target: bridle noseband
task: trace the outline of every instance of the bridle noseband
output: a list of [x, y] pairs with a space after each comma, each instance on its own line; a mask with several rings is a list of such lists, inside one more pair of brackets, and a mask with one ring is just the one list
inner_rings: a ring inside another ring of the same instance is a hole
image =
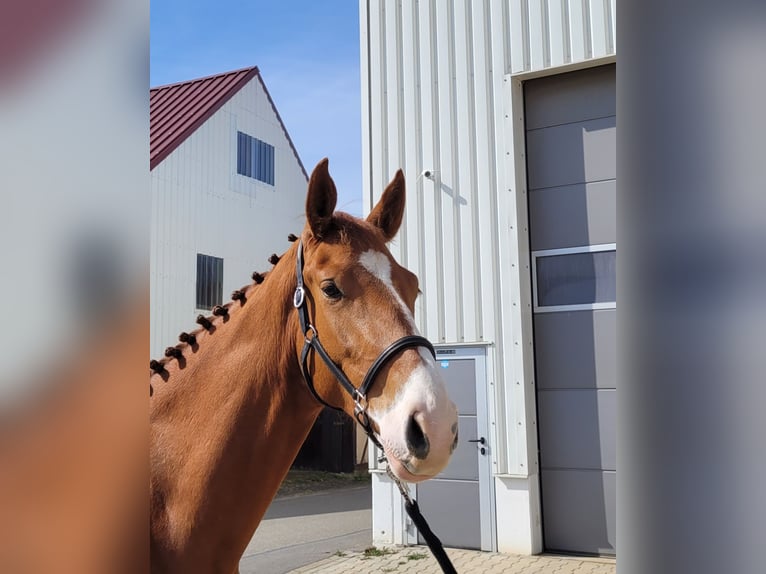
[[322, 404], [336, 410], [342, 410], [341, 408], [327, 403], [316, 391], [308, 363], [309, 350], [314, 350], [342, 386], [355, 402], [355, 417], [376, 445], [380, 446], [373, 432], [367, 412], [367, 394], [376, 377], [385, 364], [400, 351], [409, 348], [426, 347], [435, 358], [435, 351], [429, 340], [419, 335], [410, 335], [400, 338], [389, 345], [370, 366], [360, 386], [356, 388], [342, 370], [330, 357], [320, 341], [316, 327], [311, 323], [308, 312], [303, 276], [303, 248], [301, 240], [297, 246], [296, 269], [297, 285], [294, 296], [293, 304], [297, 310], [301, 329], [304, 336], [304, 344], [301, 354], [301, 366], [304, 378], [311, 393]]

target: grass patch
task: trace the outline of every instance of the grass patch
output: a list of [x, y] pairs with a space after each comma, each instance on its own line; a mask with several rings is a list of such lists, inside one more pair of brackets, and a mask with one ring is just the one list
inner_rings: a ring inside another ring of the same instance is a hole
[[374, 546], [370, 546], [364, 550], [364, 555], [366, 558], [375, 557], [380, 557], [396, 553], [392, 550], [387, 548], [378, 548]]
[[426, 558], [427, 556], [426, 554], [417, 552], [413, 552], [415, 553], [408, 554], [406, 558], [411, 561], [416, 560], [420, 560]]
[[346, 553], [340, 550], [337, 550], [334, 554], [334, 556], [339, 557], [345, 557], [346, 555]]

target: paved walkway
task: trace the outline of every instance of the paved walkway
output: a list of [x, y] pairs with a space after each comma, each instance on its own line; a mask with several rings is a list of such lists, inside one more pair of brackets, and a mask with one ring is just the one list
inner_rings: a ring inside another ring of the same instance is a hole
[[[589, 558], [543, 555], [533, 556], [524, 556], [453, 549], [446, 550], [459, 574], [616, 574], [616, 563], [614, 559], [600, 558]], [[357, 552], [339, 553], [322, 561], [294, 570], [292, 574], [374, 574], [385, 573], [440, 574], [441, 570], [427, 547], [396, 547], [372, 552]]]
[[370, 546], [372, 538], [371, 494], [369, 485], [359, 487], [279, 498], [273, 501], [241, 559], [239, 566], [241, 574], [286, 574], [339, 552], [360, 551]]

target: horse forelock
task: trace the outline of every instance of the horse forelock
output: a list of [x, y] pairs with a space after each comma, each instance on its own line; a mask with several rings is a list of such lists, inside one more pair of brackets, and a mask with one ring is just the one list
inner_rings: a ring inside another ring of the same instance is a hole
[[385, 240], [380, 230], [375, 226], [367, 221], [344, 212], [336, 211], [333, 216], [324, 235], [319, 239], [308, 232], [304, 238], [307, 247], [312, 248], [320, 244], [330, 245], [337, 244], [354, 247], [361, 252], [370, 248], [374, 245], [378, 248], [385, 246]]

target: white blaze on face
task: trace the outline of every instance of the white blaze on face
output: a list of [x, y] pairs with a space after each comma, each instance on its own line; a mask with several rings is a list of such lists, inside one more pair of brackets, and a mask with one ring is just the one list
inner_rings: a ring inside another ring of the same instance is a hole
[[[416, 474], [431, 475], [438, 473], [448, 461], [454, 437], [453, 425], [457, 420], [457, 413], [454, 405], [448, 398], [445, 385], [439, 373], [433, 358], [425, 349], [419, 349], [421, 361], [409, 374], [407, 380], [402, 383], [392, 404], [382, 412], [371, 406], [369, 414], [377, 423], [380, 429], [380, 439], [388, 454], [403, 462], [410, 459], [405, 433], [410, 417], [417, 412], [418, 420], [431, 446], [429, 455], [425, 461], [412, 460], [407, 468]], [[371, 250], [362, 253], [359, 260], [362, 266], [388, 288], [392, 298], [401, 308], [403, 314], [407, 319], [412, 334], [418, 334], [413, 315], [393, 285], [390, 260], [385, 254]], [[381, 346], [386, 347], [390, 340]]]
[[415, 324], [414, 317], [394, 286], [391, 271], [391, 263], [388, 257], [379, 251], [369, 250], [361, 254], [359, 260], [360, 264], [370, 273], [386, 286], [406, 317], [413, 334], [420, 334]]

